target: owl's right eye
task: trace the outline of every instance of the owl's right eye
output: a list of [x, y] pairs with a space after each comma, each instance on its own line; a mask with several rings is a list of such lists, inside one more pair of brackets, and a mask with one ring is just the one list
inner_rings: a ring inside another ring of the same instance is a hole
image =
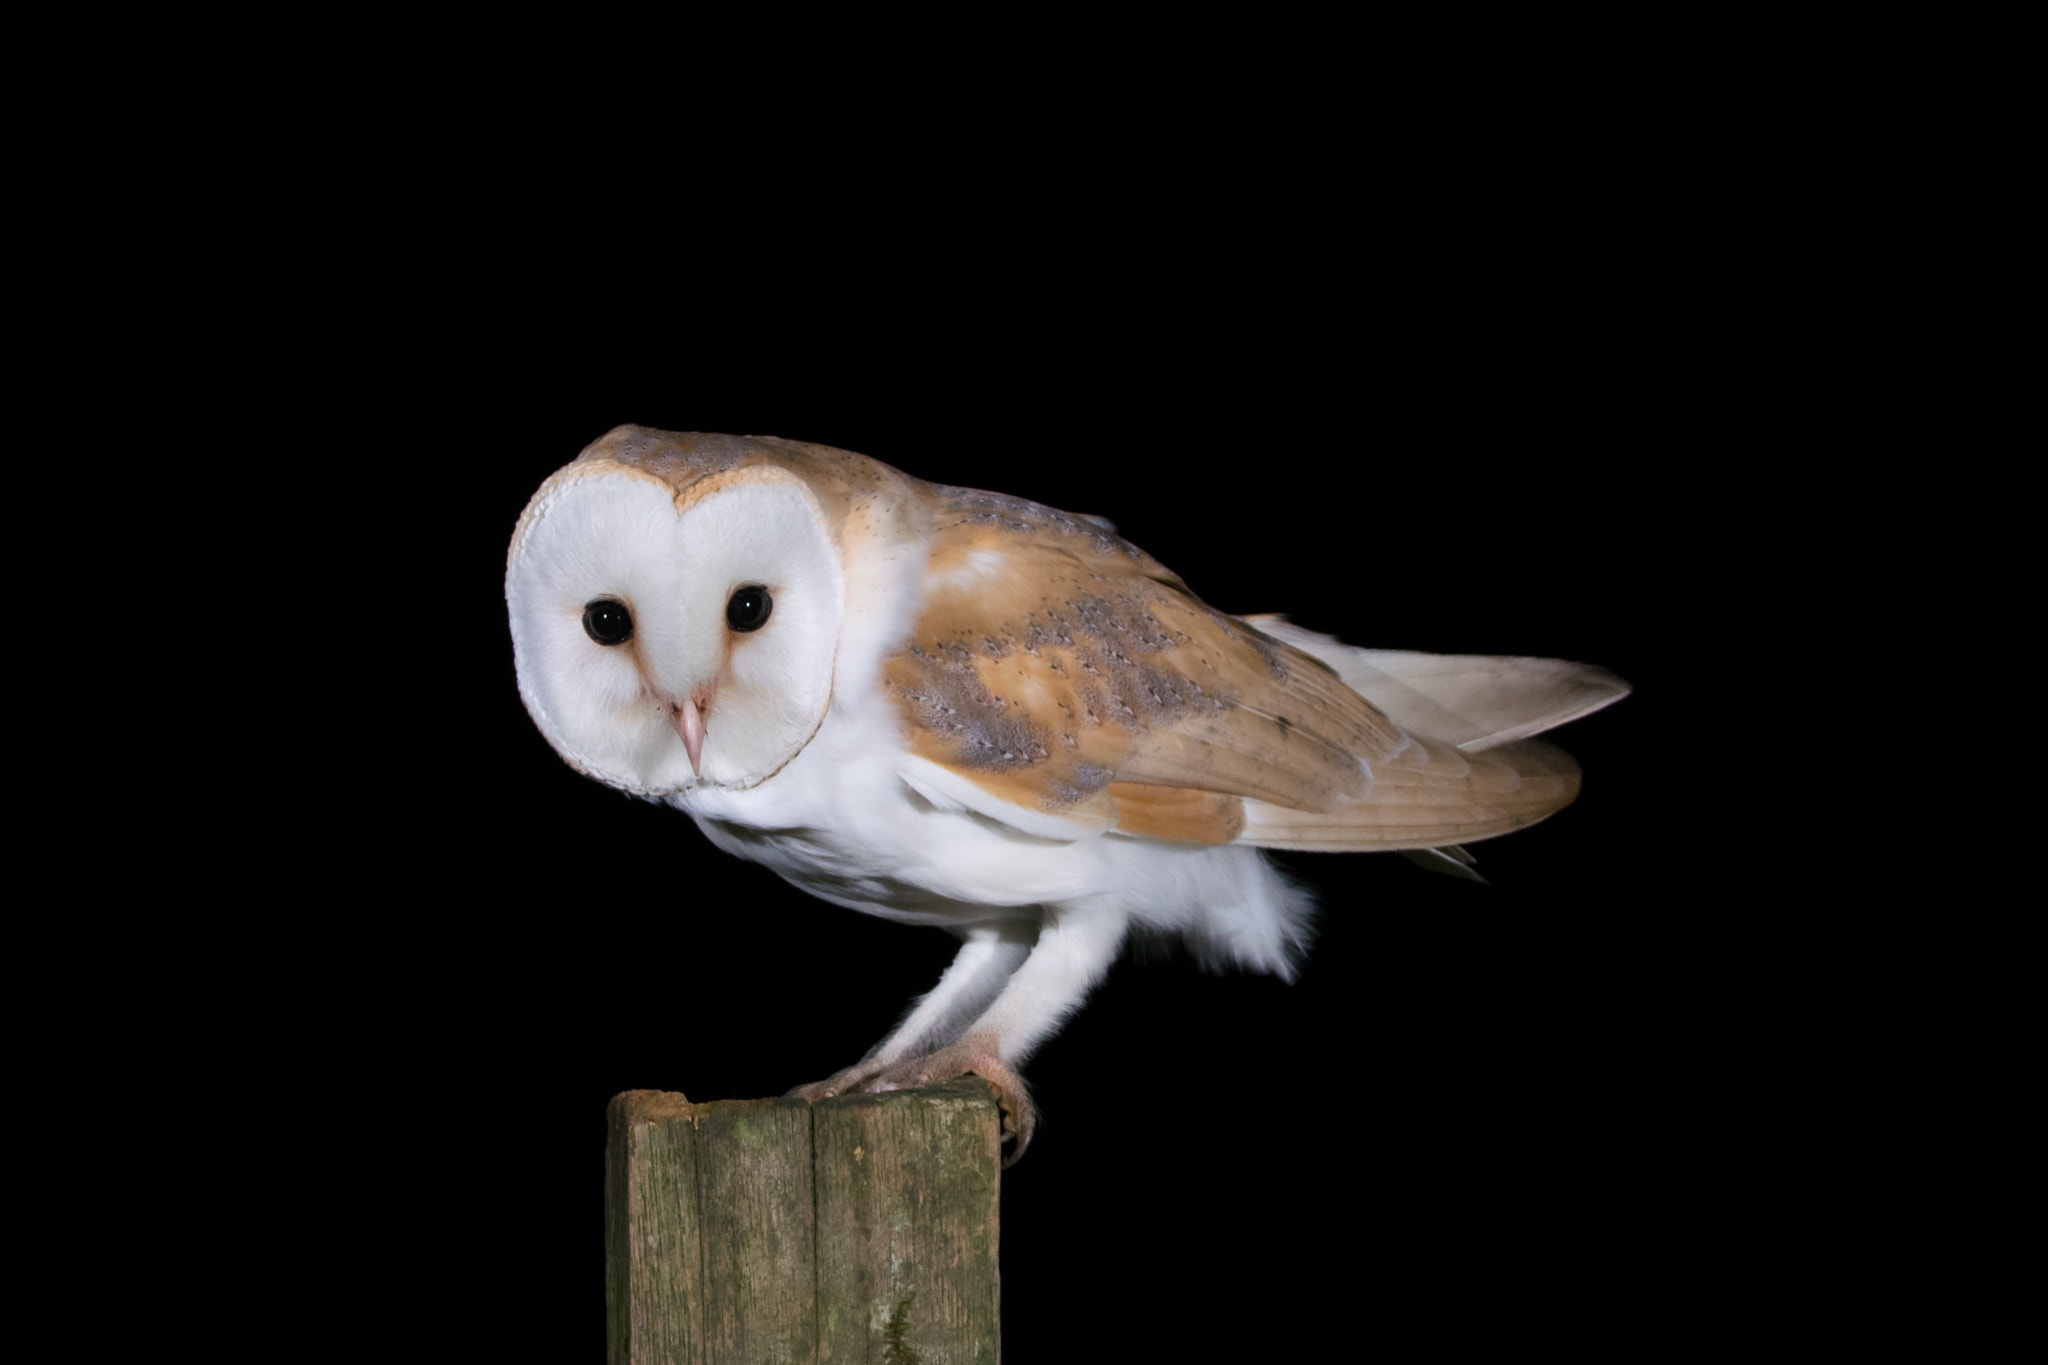
[[631, 638], [633, 631], [631, 615], [624, 604], [612, 599], [599, 598], [586, 604], [582, 620], [585, 631], [592, 640], [603, 646], [613, 646], [623, 643]]

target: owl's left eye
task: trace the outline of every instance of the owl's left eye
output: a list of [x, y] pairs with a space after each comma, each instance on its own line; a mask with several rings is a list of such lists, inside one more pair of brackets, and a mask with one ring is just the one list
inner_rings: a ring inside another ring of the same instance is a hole
[[730, 598], [727, 609], [728, 625], [737, 632], [749, 632], [757, 630], [766, 623], [772, 610], [772, 598], [766, 586], [755, 584], [738, 588]]
[[630, 613], [624, 604], [612, 599], [599, 598], [587, 603], [582, 618], [584, 628], [588, 636], [599, 645], [614, 646], [631, 639], [633, 626]]

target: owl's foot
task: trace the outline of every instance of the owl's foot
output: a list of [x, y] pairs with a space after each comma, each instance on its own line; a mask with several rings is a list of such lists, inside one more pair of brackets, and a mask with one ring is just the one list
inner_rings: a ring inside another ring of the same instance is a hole
[[823, 1081], [791, 1090], [790, 1096], [815, 1101], [843, 1094], [880, 1092], [921, 1087], [972, 1074], [989, 1082], [996, 1090], [1003, 1117], [1004, 1141], [1015, 1143], [1002, 1164], [1006, 1169], [1020, 1160], [1036, 1129], [1036, 1113], [1021, 1075], [998, 1059], [993, 1042], [968, 1038], [930, 1054], [885, 1065], [868, 1062], [852, 1066]]

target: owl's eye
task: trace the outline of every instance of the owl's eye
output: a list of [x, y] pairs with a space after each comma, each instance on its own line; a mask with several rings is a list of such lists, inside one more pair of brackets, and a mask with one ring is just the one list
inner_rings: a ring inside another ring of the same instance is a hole
[[631, 638], [633, 631], [632, 617], [624, 604], [612, 599], [599, 598], [587, 603], [582, 618], [584, 628], [588, 636], [599, 645], [613, 646], [623, 643]]
[[766, 586], [755, 584], [741, 587], [734, 592], [728, 603], [726, 616], [731, 629], [741, 632], [751, 632], [757, 630], [767, 622], [772, 610], [772, 598]]

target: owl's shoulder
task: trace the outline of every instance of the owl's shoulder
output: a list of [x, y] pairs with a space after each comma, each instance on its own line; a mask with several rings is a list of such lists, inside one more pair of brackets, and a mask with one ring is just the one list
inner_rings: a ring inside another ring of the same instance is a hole
[[1107, 582], [1134, 575], [1186, 589], [1179, 578], [1142, 549], [1118, 536], [1112, 523], [1098, 516], [1069, 513], [1016, 496], [978, 489], [925, 483], [921, 489], [928, 512], [932, 571], [943, 578], [977, 556], [993, 555], [1010, 560], [1015, 571], [1028, 575], [1066, 566], [1070, 562]]

